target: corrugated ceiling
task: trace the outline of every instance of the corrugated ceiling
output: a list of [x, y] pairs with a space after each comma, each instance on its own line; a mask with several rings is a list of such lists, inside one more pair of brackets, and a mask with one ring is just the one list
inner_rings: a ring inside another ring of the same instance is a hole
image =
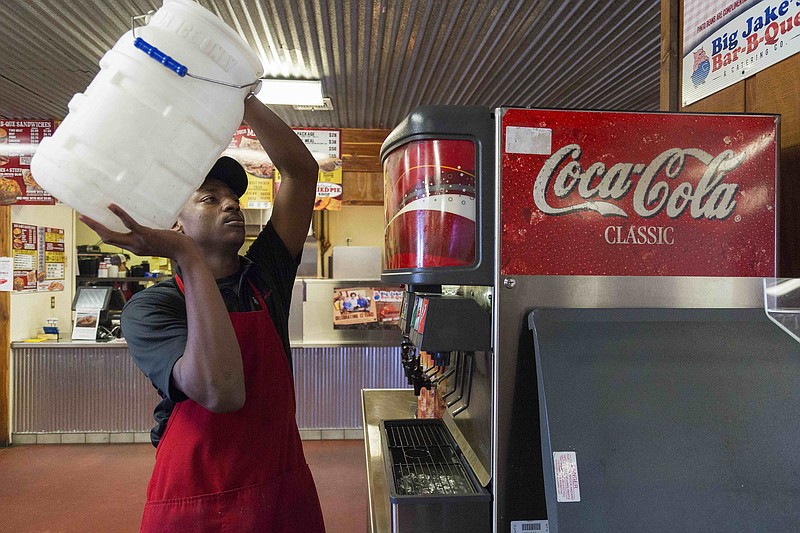
[[[632, 1], [587, 0], [554, 2], [531, 0], [334, 0], [328, 1], [198, 0], [241, 34], [261, 58], [268, 76], [322, 79], [325, 96], [332, 98], [333, 111], [297, 111], [282, 105], [275, 110], [294, 126], [361, 128], [392, 128], [418, 104], [435, 104], [646, 110], [659, 109], [660, 0]], [[98, 60], [130, 26], [130, 17], [160, 7], [160, 1], [140, 0], [1, 0], [0, 11], [0, 118], [64, 118], [71, 95], [84, 90], [98, 70]]]

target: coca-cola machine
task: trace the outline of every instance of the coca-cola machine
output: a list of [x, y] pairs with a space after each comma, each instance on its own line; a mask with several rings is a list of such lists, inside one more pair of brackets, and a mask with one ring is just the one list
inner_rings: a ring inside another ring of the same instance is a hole
[[[764, 312], [764, 278], [776, 278], [779, 117], [771, 115], [644, 113], [537, 109], [425, 106], [414, 111], [389, 136], [381, 149], [385, 178], [386, 249], [383, 281], [404, 284], [402, 365], [414, 390], [432, 410], [381, 421], [380, 436], [386, 479], [379, 495], [371, 485], [370, 505], [387, 508], [387, 524], [372, 523], [373, 530], [486, 532], [669, 531], [800, 531], [800, 455], [800, 346]], [[368, 437], [371, 455], [379, 439]]]

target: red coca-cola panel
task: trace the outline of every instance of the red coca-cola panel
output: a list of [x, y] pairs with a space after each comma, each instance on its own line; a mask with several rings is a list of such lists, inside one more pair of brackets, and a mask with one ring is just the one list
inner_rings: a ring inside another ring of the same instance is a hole
[[510, 275], [693, 276], [770, 277], [776, 274], [776, 198], [778, 123], [777, 116], [638, 113], [508, 109], [501, 121], [501, 162], [502, 182], [501, 274]]
[[384, 159], [384, 185], [386, 230], [385, 239], [385, 254], [388, 271], [395, 269], [468, 266], [475, 263], [476, 228], [475, 223], [475, 146], [471, 141], [457, 140], [423, 140], [406, 143], [393, 151]]

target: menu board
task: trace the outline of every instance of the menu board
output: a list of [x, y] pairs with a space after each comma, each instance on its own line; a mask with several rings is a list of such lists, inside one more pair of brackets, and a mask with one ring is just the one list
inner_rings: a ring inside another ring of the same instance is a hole
[[38, 263], [37, 278], [38, 282], [37, 291], [44, 292], [63, 291], [65, 286], [64, 282], [65, 278], [65, 233], [64, 229], [48, 227], [38, 227]]
[[340, 210], [342, 201], [342, 180], [340, 130], [322, 129], [294, 129], [295, 133], [302, 139], [319, 164], [319, 173], [314, 210]]
[[17, 292], [32, 292], [37, 290], [38, 240], [37, 226], [24, 224], [12, 223], [12, 247], [13, 269], [13, 290]]
[[0, 205], [20, 204], [41, 205], [54, 205], [57, 201], [37, 184], [30, 170], [30, 163], [35, 146], [45, 137], [51, 136], [55, 128], [55, 121], [49, 120], [0, 120]]
[[65, 230], [60, 228], [42, 227], [32, 225], [12, 223], [12, 246], [13, 290], [17, 292], [28, 292], [41, 291], [46, 292], [63, 291], [65, 287], [65, 267], [66, 263], [65, 246]]
[[240, 204], [243, 209], [265, 209], [271, 207], [273, 200], [273, 192], [275, 176], [275, 168], [272, 162], [257, 139], [252, 129], [246, 126], [241, 126], [234, 135], [225, 154], [235, 159], [243, 166], [248, 176], [248, 187], [246, 192], [240, 199]]
[[[252, 129], [246, 126], [241, 126], [234, 135], [228, 148], [224, 153], [240, 162], [248, 175], [248, 190], [240, 200], [243, 209], [262, 209], [271, 207], [274, 196], [280, 186], [281, 177], [268, 155], [264, 150]], [[341, 209], [342, 183], [342, 174], [340, 152], [340, 131], [327, 129], [294, 129], [295, 133], [301, 138], [320, 166], [314, 210], [337, 210]]]

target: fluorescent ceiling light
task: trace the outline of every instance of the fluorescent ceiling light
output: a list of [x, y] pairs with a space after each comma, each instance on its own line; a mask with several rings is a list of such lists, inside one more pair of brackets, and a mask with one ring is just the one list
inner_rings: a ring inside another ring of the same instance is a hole
[[260, 90], [256, 95], [261, 101], [267, 104], [282, 105], [302, 105], [319, 106], [323, 105], [323, 99], [321, 81], [315, 80], [263, 79]]

